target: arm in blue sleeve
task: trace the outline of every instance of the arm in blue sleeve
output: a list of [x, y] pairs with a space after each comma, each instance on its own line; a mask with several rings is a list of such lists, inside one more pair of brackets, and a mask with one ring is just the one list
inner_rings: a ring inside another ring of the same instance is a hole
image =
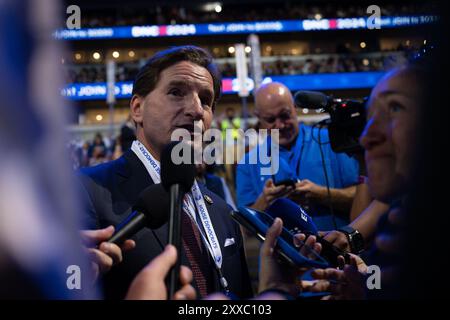
[[254, 187], [252, 182], [251, 167], [253, 165], [240, 163], [237, 167], [236, 180], [236, 185], [237, 195], [236, 193], [238, 207], [241, 206], [249, 206], [253, 204], [259, 196], [258, 191]]

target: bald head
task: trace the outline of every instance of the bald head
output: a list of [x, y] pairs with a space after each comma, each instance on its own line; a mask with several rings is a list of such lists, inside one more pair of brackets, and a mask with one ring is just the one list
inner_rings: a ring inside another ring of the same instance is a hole
[[292, 94], [288, 88], [284, 84], [277, 82], [270, 82], [272, 83], [265, 84], [258, 88], [255, 94], [255, 110], [258, 112], [263, 112], [267, 109], [273, 109], [275, 105], [280, 104], [285, 104], [290, 106], [295, 111]]
[[261, 129], [270, 129], [268, 130], [278, 129], [280, 134], [280, 145], [289, 148], [295, 141], [298, 134], [298, 130], [297, 115], [292, 95], [289, 89], [284, 84], [276, 82], [272, 82], [261, 86], [255, 93], [255, 114], [258, 118]]

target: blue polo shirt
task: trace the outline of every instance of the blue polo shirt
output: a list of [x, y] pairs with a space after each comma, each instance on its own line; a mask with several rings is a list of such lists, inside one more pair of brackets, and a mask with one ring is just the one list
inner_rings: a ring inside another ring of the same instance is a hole
[[[262, 191], [265, 183], [267, 179], [272, 178], [279, 181], [289, 178], [296, 180], [300, 180], [307, 179], [321, 186], [326, 186], [326, 181], [318, 142], [319, 138], [319, 128], [315, 128], [300, 123], [299, 128], [299, 133], [295, 142], [295, 146], [289, 150], [280, 146], [279, 149], [279, 171], [274, 175], [261, 175], [261, 168], [266, 167], [270, 167], [270, 164], [263, 165], [258, 160], [256, 164], [251, 164], [249, 159], [258, 159], [259, 148], [266, 148], [270, 140], [266, 141], [249, 151], [238, 163], [236, 180], [237, 200], [238, 206], [248, 206], [254, 203]], [[356, 184], [358, 180], [358, 162], [344, 153], [337, 153], [333, 152], [329, 143], [328, 131], [325, 129], [320, 129], [320, 137], [330, 188], [344, 188]], [[319, 230], [332, 230], [334, 227], [328, 208], [323, 207], [312, 212], [309, 212], [316, 223]], [[348, 223], [347, 219], [336, 216], [338, 227]]]

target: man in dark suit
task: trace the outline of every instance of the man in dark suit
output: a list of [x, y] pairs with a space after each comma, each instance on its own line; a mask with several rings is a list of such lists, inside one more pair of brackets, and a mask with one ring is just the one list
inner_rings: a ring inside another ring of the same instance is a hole
[[[88, 227], [96, 229], [118, 224], [131, 212], [131, 208], [142, 190], [151, 184], [159, 182], [159, 162], [162, 149], [171, 139], [172, 132], [179, 128], [188, 130], [193, 138], [196, 124], [202, 132], [210, 128], [214, 108], [220, 95], [221, 88], [220, 77], [210, 55], [199, 47], [183, 46], [156, 53], [138, 73], [133, 86], [133, 94], [130, 104], [131, 116], [136, 125], [136, 133], [137, 139], [130, 150], [117, 160], [81, 171], [80, 177], [83, 187], [88, 215]], [[238, 225], [232, 221], [229, 215], [231, 208], [219, 197], [202, 186], [199, 186], [203, 201], [194, 196], [195, 206], [190, 205], [191, 210], [183, 210], [183, 248], [181, 255], [181, 263], [191, 268], [194, 274], [193, 284], [199, 297], [226, 288], [241, 298], [250, 297], [252, 293], [244, 253], [242, 239]], [[135, 235], [136, 248], [124, 253], [123, 261], [104, 275], [103, 281], [105, 298], [122, 299], [134, 277], [145, 265], [162, 251], [168, 240], [168, 223], [156, 230], [144, 229]], [[214, 238], [219, 244], [220, 250], [212, 249], [208, 242], [210, 237], [203, 236], [207, 227], [197, 213], [199, 205], [207, 211]], [[189, 241], [188, 234], [195, 236], [196, 241]], [[215, 263], [219, 255], [221, 265]], [[220, 272], [226, 280], [227, 286], [221, 278]]]

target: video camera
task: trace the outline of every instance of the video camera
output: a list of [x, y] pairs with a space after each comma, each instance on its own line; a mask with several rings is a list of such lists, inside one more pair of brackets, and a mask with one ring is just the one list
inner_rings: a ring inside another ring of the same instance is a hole
[[367, 97], [363, 101], [351, 100], [347, 100], [330, 97], [321, 92], [309, 91], [299, 91], [294, 95], [294, 100], [296, 107], [310, 109], [320, 109], [330, 114], [330, 118], [322, 121], [318, 123], [328, 128], [329, 138], [332, 150], [337, 153], [344, 152], [350, 155], [361, 153], [363, 150], [359, 143], [359, 138], [363, 131], [366, 123], [366, 106]]

